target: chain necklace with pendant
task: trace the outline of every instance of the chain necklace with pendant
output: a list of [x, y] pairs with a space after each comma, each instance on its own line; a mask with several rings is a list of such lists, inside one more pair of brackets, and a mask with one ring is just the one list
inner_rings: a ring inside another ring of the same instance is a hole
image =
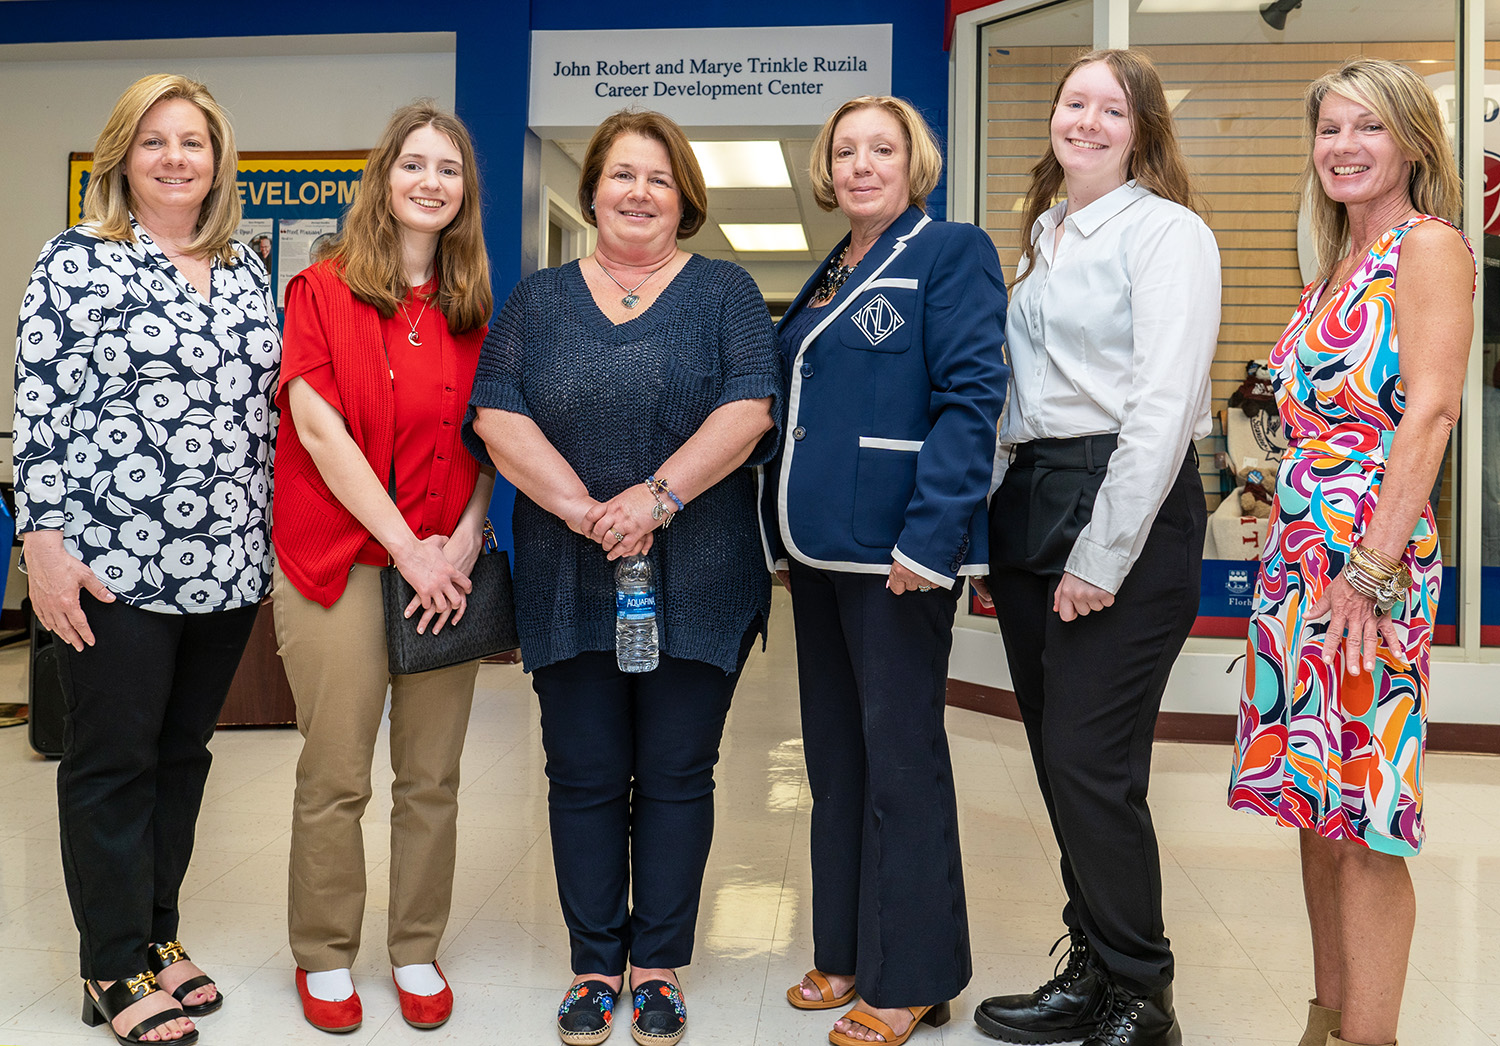
[[641, 288], [647, 281], [675, 258], [675, 252], [668, 260], [649, 273], [632, 288], [626, 288], [603, 264], [596, 255], [595, 260], [600, 270], [626, 294], [619, 300], [625, 308], [633, 310], [638, 304], [640, 299], [635, 292]]
[[417, 325], [425, 312], [428, 301], [424, 296], [422, 307], [419, 311], [416, 321], [412, 320], [403, 300], [400, 307], [410, 329], [408, 336], [408, 341], [410, 345], [418, 347], [422, 345], [417, 329]]

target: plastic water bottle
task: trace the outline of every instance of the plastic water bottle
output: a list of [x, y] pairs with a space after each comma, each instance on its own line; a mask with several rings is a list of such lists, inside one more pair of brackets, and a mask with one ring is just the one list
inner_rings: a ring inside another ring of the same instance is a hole
[[645, 555], [622, 558], [615, 568], [617, 618], [616, 622], [617, 664], [622, 672], [631, 673], [650, 672], [658, 666], [659, 656], [654, 578], [650, 561]]

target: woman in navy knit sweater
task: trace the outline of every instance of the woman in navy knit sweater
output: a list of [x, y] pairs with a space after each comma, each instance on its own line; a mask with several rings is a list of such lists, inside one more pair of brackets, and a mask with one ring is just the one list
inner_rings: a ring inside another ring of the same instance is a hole
[[[656, 112], [621, 112], [604, 121], [588, 145], [578, 202], [598, 229], [597, 250], [581, 261], [537, 273], [517, 286], [489, 332], [474, 383], [469, 444], [519, 488], [514, 517], [516, 603], [523, 658], [540, 701], [554, 860], [575, 977], [559, 1013], [559, 1034], [565, 1043], [598, 1043], [607, 1037], [627, 961], [632, 967], [633, 1033], [638, 1042], [668, 1046], [680, 1039], [687, 1020], [675, 970], [689, 962], [713, 820], [712, 773], [731, 696], [753, 641], [764, 632], [770, 597], [756, 529], [754, 480], [746, 465], [764, 461], [776, 444], [780, 414], [778, 364], [769, 316], [749, 275], [731, 263], [706, 259], [678, 248], [707, 218], [704, 180], [681, 128]], [[661, 649], [659, 668], [626, 675], [616, 665], [614, 560], [647, 553], [655, 569]]]

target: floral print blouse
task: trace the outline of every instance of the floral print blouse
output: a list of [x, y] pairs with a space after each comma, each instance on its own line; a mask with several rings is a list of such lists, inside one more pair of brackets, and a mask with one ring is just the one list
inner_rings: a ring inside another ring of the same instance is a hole
[[274, 415], [271, 400], [279, 367], [280, 336], [265, 266], [245, 246], [234, 244], [239, 264], [212, 263], [210, 300], [205, 300], [134, 221], [135, 243], [101, 239], [89, 225], [74, 226], [46, 244], [29, 280], [18, 324], [14, 447], [17, 530], [62, 530], [66, 549], [86, 563], [119, 598], [146, 611], [199, 614], [257, 603], [268, 589], [272, 556], [267, 536]]

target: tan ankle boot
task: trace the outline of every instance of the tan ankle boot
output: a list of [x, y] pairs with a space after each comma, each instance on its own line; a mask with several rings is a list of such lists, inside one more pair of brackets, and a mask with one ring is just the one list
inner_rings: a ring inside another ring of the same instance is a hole
[[[1360, 1046], [1360, 1044], [1349, 1043], [1337, 1036], [1342, 1028], [1336, 1028], [1329, 1032], [1327, 1037], [1326, 1046]], [[1395, 1041], [1389, 1044], [1383, 1044], [1383, 1046], [1399, 1046]]]
[[1308, 1001], [1308, 1014], [1305, 1030], [1297, 1046], [1326, 1046], [1328, 1034], [1339, 1029], [1341, 1021], [1341, 1010], [1320, 1006], [1314, 999]]

